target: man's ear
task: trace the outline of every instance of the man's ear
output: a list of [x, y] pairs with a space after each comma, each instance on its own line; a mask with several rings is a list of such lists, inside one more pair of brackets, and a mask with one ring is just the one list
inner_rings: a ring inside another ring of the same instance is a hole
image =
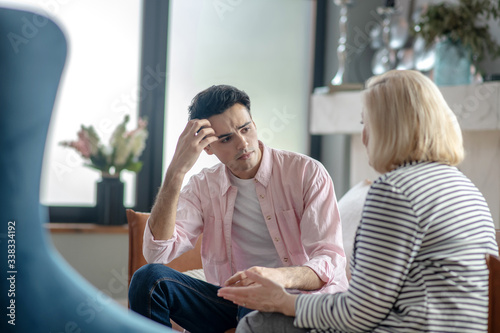
[[204, 149], [205, 151], [208, 155], [212, 155], [214, 154], [209, 144], [208, 147], [207, 145]]

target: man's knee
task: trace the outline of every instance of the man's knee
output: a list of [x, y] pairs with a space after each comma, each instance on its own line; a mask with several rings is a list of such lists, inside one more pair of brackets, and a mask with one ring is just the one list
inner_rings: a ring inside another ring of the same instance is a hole
[[162, 264], [147, 264], [138, 269], [133, 275], [130, 283], [129, 290], [129, 299], [131, 306], [135, 303], [137, 299], [142, 299], [148, 296], [157, 283], [160, 279], [167, 278], [172, 275], [177, 273], [176, 271]]

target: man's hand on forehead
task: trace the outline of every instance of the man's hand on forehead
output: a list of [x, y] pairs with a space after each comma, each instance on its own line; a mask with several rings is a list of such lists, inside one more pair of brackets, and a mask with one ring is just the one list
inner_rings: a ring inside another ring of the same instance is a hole
[[[207, 126], [206, 126], [202, 126], [196, 131], [195, 136], [199, 136], [198, 135], [200, 132], [201, 131], [206, 128], [212, 128]], [[205, 140], [208, 136], [214, 136], [212, 135], [207, 135], [203, 137], [201, 141]]]
[[[202, 139], [197, 142], [201, 143], [209, 137], [214, 137], [214, 131], [208, 119], [193, 119], [189, 121], [190, 125], [188, 123], [188, 127], [191, 126], [189, 130], [187, 131], [191, 132], [194, 137], [199, 137], [197, 136], [202, 135]], [[211, 140], [208, 140], [212, 142], [217, 140], [217, 138], [215, 138]]]
[[195, 134], [195, 135], [199, 135], [197, 134], [203, 129], [207, 127], [205, 126], [201, 126], [197, 131]]

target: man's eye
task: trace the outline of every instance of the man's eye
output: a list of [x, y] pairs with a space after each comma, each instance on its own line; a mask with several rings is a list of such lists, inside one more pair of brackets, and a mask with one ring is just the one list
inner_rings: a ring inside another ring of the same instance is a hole
[[223, 143], [225, 143], [229, 141], [230, 139], [229, 135], [228, 137], [223, 138], [220, 142]]
[[250, 130], [250, 127], [246, 127], [242, 129], [242, 132], [246, 133], [247, 132]]

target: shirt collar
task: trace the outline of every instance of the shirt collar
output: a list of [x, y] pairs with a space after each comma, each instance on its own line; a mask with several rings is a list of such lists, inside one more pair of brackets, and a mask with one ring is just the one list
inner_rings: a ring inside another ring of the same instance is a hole
[[271, 149], [265, 145], [259, 140], [259, 147], [262, 152], [262, 157], [260, 166], [258, 171], [256, 175], [255, 174], [255, 179], [259, 182], [266, 188], [269, 183], [272, 171], [273, 163], [273, 157]]

